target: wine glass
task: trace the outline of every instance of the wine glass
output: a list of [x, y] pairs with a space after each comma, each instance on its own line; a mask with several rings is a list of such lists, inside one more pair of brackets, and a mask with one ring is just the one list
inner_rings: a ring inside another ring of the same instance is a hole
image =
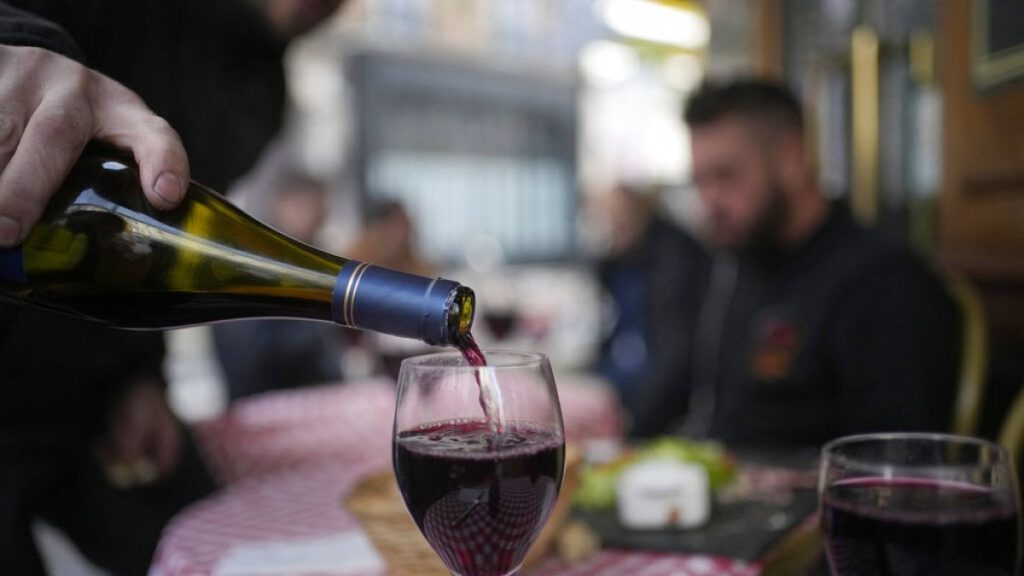
[[453, 574], [464, 576], [503, 576], [516, 574], [556, 502], [563, 478], [564, 450], [563, 423], [551, 368], [546, 356], [530, 353], [487, 351], [487, 366], [472, 366], [458, 353], [440, 353], [406, 359], [401, 365], [394, 428], [393, 460], [398, 485], [411, 515], [428, 542]]
[[1002, 447], [982, 439], [938, 434], [894, 433], [853, 436], [832, 441], [823, 448], [819, 483], [821, 522], [829, 562], [833, 575], [1017, 575], [1021, 561], [1020, 536], [1020, 502], [1010, 458]]

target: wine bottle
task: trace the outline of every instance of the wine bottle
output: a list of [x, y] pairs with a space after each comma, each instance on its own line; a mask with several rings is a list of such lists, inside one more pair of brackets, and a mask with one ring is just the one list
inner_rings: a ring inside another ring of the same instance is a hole
[[144, 198], [136, 163], [124, 153], [97, 143], [90, 143], [21, 246], [0, 251], [0, 296], [119, 327], [138, 329], [159, 329], [248, 317], [287, 317], [334, 321], [343, 325], [417, 339], [433, 345], [459, 344], [471, 328], [475, 304], [473, 291], [450, 280], [420, 277], [332, 255], [289, 238], [254, 219], [214, 192], [192, 181], [180, 206], [168, 211], [155, 210]]

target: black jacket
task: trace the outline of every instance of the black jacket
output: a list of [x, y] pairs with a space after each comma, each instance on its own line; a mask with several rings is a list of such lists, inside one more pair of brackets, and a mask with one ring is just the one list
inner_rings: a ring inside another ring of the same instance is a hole
[[758, 257], [716, 258], [709, 288], [705, 295], [695, 341], [695, 356], [705, 361], [694, 365], [684, 430], [737, 443], [817, 445], [840, 435], [885, 430], [949, 430], [959, 362], [961, 318], [947, 288], [931, 269], [905, 247], [855, 223], [844, 208], [835, 205], [829, 218], [803, 246], [790, 254]]
[[[648, 225], [643, 237], [634, 248], [624, 254], [600, 262], [598, 266], [599, 281], [614, 303], [607, 334], [600, 343], [597, 369], [617, 387], [631, 421], [630, 436], [647, 437], [664, 433], [686, 404], [694, 326], [701, 294], [705, 288], [710, 261], [698, 242], [666, 220], [656, 216]], [[634, 292], [628, 296], [622, 292]]]

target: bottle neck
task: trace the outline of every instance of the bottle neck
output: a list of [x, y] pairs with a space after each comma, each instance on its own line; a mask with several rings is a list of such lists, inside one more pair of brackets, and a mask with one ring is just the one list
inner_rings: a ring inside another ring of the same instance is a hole
[[357, 261], [347, 261], [339, 272], [333, 289], [332, 312], [335, 321], [343, 325], [401, 336], [416, 338], [433, 345], [455, 344], [463, 331], [468, 331], [472, 321], [472, 305], [468, 307], [469, 317], [464, 312], [467, 300], [472, 298], [472, 293], [455, 282], [439, 278], [428, 278], [380, 267]]

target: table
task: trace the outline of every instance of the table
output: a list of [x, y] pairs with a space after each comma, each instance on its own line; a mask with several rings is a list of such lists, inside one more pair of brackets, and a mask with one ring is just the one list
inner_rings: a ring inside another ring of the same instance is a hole
[[577, 510], [573, 515], [587, 524], [599, 535], [604, 545], [618, 548], [657, 551], [694, 552], [723, 555], [738, 559], [763, 560], [780, 552], [779, 547], [786, 537], [794, 535], [817, 510], [817, 449], [738, 447], [732, 450], [740, 464], [737, 478], [725, 494], [719, 494], [710, 521], [699, 530], [657, 530], [637, 531], [624, 529], [619, 524], [614, 510]]
[[784, 448], [754, 447], [733, 447], [740, 464], [737, 479], [716, 496], [715, 510], [709, 522], [698, 530], [657, 530], [638, 532], [623, 529], [617, 522], [614, 511], [598, 510], [576, 510], [573, 515], [587, 524], [599, 535], [603, 545], [634, 550], [712, 554], [719, 554], [750, 561], [755, 571], [763, 576], [789, 576], [793, 574], [818, 574], [823, 567], [823, 550], [817, 515], [817, 448]]
[[[395, 384], [386, 377], [355, 382], [267, 393], [238, 401], [222, 416], [197, 424], [194, 430], [200, 447], [217, 478], [225, 484], [307, 465], [327, 462], [354, 463], [373, 461], [385, 466], [390, 465], [391, 440], [395, 402]], [[620, 405], [614, 391], [581, 375], [559, 375], [558, 387], [567, 441], [577, 441], [620, 438], [623, 432], [623, 419]]]
[[[291, 568], [278, 572], [246, 571], [227, 557], [239, 547], [291, 540], [296, 543], [328, 537], [340, 538], [359, 531], [358, 522], [342, 505], [344, 495], [365, 475], [380, 469], [377, 463], [346, 465], [335, 462], [306, 467], [297, 471], [278, 473], [241, 481], [212, 497], [190, 508], [173, 520], [166, 530], [154, 561], [150, 576], [197, 576], [239, 574], [258, 576], [265, 574], [320, 576], [343, 575], [385, 576], [386, 571], [378, 565], [351, 572], [330, 571], [325, 567], [310, 567], [308, 571]], [[721, 558], [645, 552], [605, 551], [580, 564], [569, 566], [557, 560], [552, 560], [529, 572], [527, 576], [617, 576], [623, 574], [641, 574], [649, 576], [754, 576], [759, 572], [756, 565]]]
[[[369, 381], [270, 393], [239, 402], [224, 416], [196, 425], [196, 436], [217, 477], [225, 483], [224, 489], [180, 513], [166, 528], [155, 557], [150, 576], [268, 575], [325, 576], [340, 574], [382, 576], [387, 572], [371, 550], [351, 555], [340, 544], [359, 546], [361, 530], [356, 519], [344, 508], [343, 499], [361, 478], [390, 467], [390, 441], [395, 387], [389, 380]], [[529, 573], [538, 576], [643, 574], [649, 576], [754, 576], [760, 569], [754, 564], [707, 556], [633, 551], [604, 551], [572, 567], [552, 559]], [[562, 378], [558, 384], [568, 440], [609, 439], [621, 436], [623, 420], [613, 392], [575, 378]], [[344, 573], [339, 568], [354, 555], [367, 557], [364, 564]], [[295, 564], [298, 550], [302, 566]]]

